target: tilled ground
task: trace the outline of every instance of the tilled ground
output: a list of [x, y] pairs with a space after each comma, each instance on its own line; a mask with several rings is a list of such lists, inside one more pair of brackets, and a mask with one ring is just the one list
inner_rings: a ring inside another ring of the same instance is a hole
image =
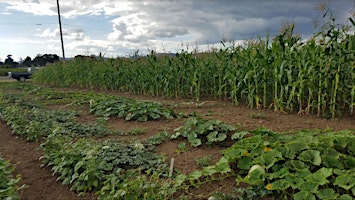
[[[186, 113], [196, 113], [207, 118], [218, 119], [230, 124], [237, 125], [245, 129], [249, 130], [261, 127], [265, 127], [274, 131], [283, 132], [302, 129], [327, 129], [336, 130], [351, 129], [355, 130], [355, 116], [349, 116], [339, 119], [331, 120], [321, 119], [314, 116], [310, 116], [291, 114], [282, 114], [268, 110], [251, 110], [242, 106], [234, 106], [224, 102], [207, 101], [198, 105], [194, 104], [173, 103], [173, 100], [161, 100], [171, 108], [177, 111], [183, 111]], [[56, 178], [48, 168], [42, 168], [40, 158], [42, 154], [38, 148], [40, 144], [35, 142], [27, 142], [11, 133], [11, 130], [4, 121], [0, 120], [0, 155], [15, 164], [16, 169], [14, 173], [23, 175], [21, 183], [27, 185], [26, 189], [21, 190], [21, 196], [23, 200], [68, 200], [81, 199], [88, 200], [95, 199], [94, 195], [79, 196], [75, 193], [69, 190], [69, 186], [62, 185]], [[170, 141], [162, 144], [158, 146], [158, 151], [166, 156], [168, 162], [173, 156], [175, 160], [175, 168], [186, 174], [199, 167], [196, 163], [196, 159], [207, 155], [211, 155], [215, 161], [220, 157], [220, 148], [213, 148], [204, 146], [200, 148], [190, 149], [185, 152], [177, 152], [177, 146], [180, 141]], [[175, 120], [163, 120], [151, 122], [129, 122], [119, 119], [110, 119], [107, 124], [113, 129], [128, 130], [131, 128], [142, 128], [146, 130], [146, 134], [136, 137], [147, 137], [163, 130], [172, 130], [184, 124], [183, 119]], [[233, 184], [227, 180], [216, 184], [204, 186], [199, 189], [191, 192], [197, 194], [208, 194], [212, 191], [230, 189]], [[89, 123], [96, 119], [92, 114], [88, 113], [88, 109], [82, 109], [78, 120], [83, 123]], [[139, 99], [147, 99], [147, 97], [123, 94], [116, 95]], [[161, 99], [152, 97], [148, 99], [158, 101]], [[51, 109], [56, 109], [54, 105]]]

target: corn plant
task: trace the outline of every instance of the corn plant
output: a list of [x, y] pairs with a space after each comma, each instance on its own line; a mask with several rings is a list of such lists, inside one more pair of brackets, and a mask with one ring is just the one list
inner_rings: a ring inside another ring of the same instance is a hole
[[35, 83], [51, 84], [63, 86], [73, 86], [130, 92], [136, 94], [167, 97], [172, 98], [191, 98], [199, 102], [202, 98], [229, 99], [235, 104], [243, 103], [252, 108], [272, 108], [276, 111], [304, 114], [315, 114], [321, 117], [334, 118], [347, 112], [353, 115], [355, 106], [354, 59], [355, 38], [352, 33], [355, 26], [353, 19], [348, 19], [351, 23], [349, 26], [338, 24], [329, 11], [324, 16], [324, 23], [309, 40], [304, 40], [293, 31], [296, 24], [285, 24], [279, 34], [271, 38], [268, 33], [265, 39], [251, 40], [237, 46], [233, 41], [229, 43], [223, 42], [221, 48], [203, 52], [183, 50], [172, 56], [160, 55], [153, 51], [146, 56], [131, 58], [104, 59], [100, 58], [76, 58], [71, 61], [55, 63], [36, 73], [33, 78]]

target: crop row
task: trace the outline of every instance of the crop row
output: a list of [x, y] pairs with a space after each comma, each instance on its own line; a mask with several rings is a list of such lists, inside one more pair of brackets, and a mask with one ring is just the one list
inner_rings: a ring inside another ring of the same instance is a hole
[[159, 56], [153, 50], [149, 56], [133, 59], [122, 58], [112, 59], [79, 58], [71, 61], [57, 63], [37, 73], [33, 78], [36, 83], [114, 90], [146, 95], [161, 96], [172, 98], [189, 97], [198, 101], [202, 98], [206, 97], [210, 98], [229, 99], [236, 104], [245, 103], [252, 108], [271, 108], [277, 111], [286, 112], [296, 112], [302, 114], [314, 114], [327, 118], [332, 118], [347, 113], [353, 114], [355, 103], [355, 38], [353, 34], [354, 22], [351, 18], [352, 27], [338, 24], [331, 16], [329, 21], [324, 23], [320, 31], [315, 33], [311, 38], [304, 40], [294, 32], [294, 24], [285, 25], [280, 34], [272, 38], [253, 40], [241, 45], [221, 43], [226, 47], [203, 53], [182, 51], [173, 56]]
[[[61, 95], [61, 92], [50, 91], [46, 88], [33, 86], [25, 84], [21, 86], [8, 84], [8, 86], [19, 91], [14, 93], [1, 93], [0, 111], [2, 119], [10, 125], [14, 133], [29, 141], [41, 141], [40, 149], [44, 152], [41, 158], [44, 166], [50, 166], [53, 172], [63, 184], [70, 185], [72, 190], [79, 193], [91, 192], [96, 193], [99, 199], [134, 199], [147, 198], [164, 199], [177, 190], [172, 187], [174, 182], [161, 181], [167, 178], [167, 169], [162, 156], [156, 153], [155, 145], [159, 144], [168, 136], [162, 133], [145, 140], [128, 141], [124, 140], [108, 140], [96, 141], [95, 137], [102, 137], [109, 134], [126, 134], [120, 131], [117, 133], [108, 129], [102, 124], [87, 125], [76, 122], [77, 114], [73, 111], [45, 109], [44, 104], [50, 104], [51, 99], [57, 103], [57, 99], [50, 97], [56, 93], [63, 98], [73, 98], [82, 103], [84, 99], [75, 95]], [[126, 102], [135, 102], [126, 98]], [[85, 104], [89, 107], [89, 101]], [[68, 100], [62, 101], [68, 103]]]
[[[354, 131], [347, 130], [337, 132], [314, 130], [304, 130], [292, 133], [277, 133], [264, 128], [253, 130], [239, 130], [235, 127], [218, 120], [191, 117], [187, 119], [185, 125], [177, 128], [171, 134], [164, 131], [144, 140], [114, 140], [94, 139], [100, 135], [85, 134], [89, 129], [69, 128], [76, 125], [67, 121], [74, 121], [75, 115], [63, 110], [47, 110], [41, 107], [49, 98], [43, 98], [46, 93], [48, 97], [58, 92], [27, 84], [19, 85], [7, 84], [7, 89], [12, 85], [23, 91], [15, 94], [12, 89], [11, 93], [1, 92], [0, 111], [4, 120], [14, 128], [26, 124], [28, 130], [37, 130], [32, 132], [24, 132], [20, 129], [14, 129], [14, 133], [26, 138], [36, 138], [41, 141], [41, 148], [44, 152], [41, 158], [43, 165], [51, 167], [53, 172], [63, 184], [70, 185], [71, 189], [79, 193], [93, 192], [97, 194], [99, 199], [166, 199], [177, 198], [190, 188], [199, 187], [205, 184], [233, 177], [236, 184], [246, 183], [249, 187], [243, 188], [237, 188], [234, 193], [227, 194], [221, 193], [211, 194], [222, 199], [233, 199], [258, 198], [266, 196], [271, 196], [287, 199], [353, 199], [355, 195], [355, 140]], [[155, 146], [168, 140], [182, 137], [187, 140], [193, 149], [203, 145], [217, 145], [222, 144], [226, 147], [220, 160], [213, 164], [187, 174], [176, 172], [170, 174], [163, 156], [157, 153]], [[112, 110], [115, 104], [108, 104], [99, 97], [95, 102], [104, 110]], [[36, 133], [40, 134], [36, 137], [32, 137]], [[33, 98], [41, 97], [39, 101]], [[82, 98], [76, 100], [82, 103]], [[21, 115], [15, 113], [27, 113]], [[232, 145], [226, 145], [232, 141]], [[138, 104], [128, 104], [133, 106]]]
[[7, 161], [4, 158], [0, 157], [0, 199], [9, 200], [15, 200], [20, 199], [20, 197], [18, 191], [22, 188], [18, 186], [18, 184], [21, 179], [21, 175], [17, 175], [15, 179], [12, 175], [12, 173], [14, 169], [12, 165]]

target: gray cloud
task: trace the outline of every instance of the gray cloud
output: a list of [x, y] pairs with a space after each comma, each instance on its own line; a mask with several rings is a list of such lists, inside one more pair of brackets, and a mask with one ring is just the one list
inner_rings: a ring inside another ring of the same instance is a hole
[[[140, 40], [155, 39], [163, 37], [169, 38], [182, 37], [188, 35], [193, 35], [192, 41], [200, 43], [214, 43], [219, 41], [224, 37], [231, 39], [246, 39], [255, 36], [264, 36], [269, 29], [271, 33], [276, 33], [280, 28], [282, 21], [289, 20], [293, 20], [296, 24], [301, 23], [299, 31], [304, 31], [309, 34], [311, 26], [304, 26], [312, 21], [313, 16], [310, 12], [314, 6], [314, 2], [308, 1], [281, 1], [247, 1], [227, 1], [151, 1], [147, 2], [133, 1], [131, 13], [142, 13], [134, 18], [128, 18], [121, 17], [113, 21], [115, 33], [119, 33], [121, 37], [116, 37], [116, 39], [129, 39]], [[132, 23], [131, 19], [135, 19], [136, 23]]]
[[[296, 23], [296, 32], [306, 37], [314, 32], [313, 21], [321, 18], [322, 12], [314, 9], [320, 1], [314, 0], [197, 0], [155, 0], [141, 1], [135, 0], [131, 1], [119, 0], [61, 0], [61, 13], [67, 23], [78, 18], [82, 19], [88, 16], [101, 16], [100, 20], [108, 20], [96, 23], [111, 23], [111, 29], [100, 29], [100, 38], [88, 37], [90, 29], [79, 27], [72, 30], [67, 28], [65, 32], [67, 46], [73, 49], [98, 49], [109, 52], [122, 51], [129, 51], [136, 49], [156, 48], [171, 51], [176, 50], [183, 43], [205, 46], [216, 44], [222, 39], [241, 40], [264, 36], [269, 32], [271, 36], [278, 33], [283, 22], [287, 21]], [[14, 10], [39, 15], [56, 15], [56, 3], [51, 0], [28, 0], [24, 2], [20, 0], [0, 0], [9, 4], [8, 11]], [[341, 21], [350, 16], [348, 12], [355, 7], [354, 3], [350, 0], [327, 1]], [[46, 30], [40, 37], [53, 37], [58, 35], [57, 30]]]

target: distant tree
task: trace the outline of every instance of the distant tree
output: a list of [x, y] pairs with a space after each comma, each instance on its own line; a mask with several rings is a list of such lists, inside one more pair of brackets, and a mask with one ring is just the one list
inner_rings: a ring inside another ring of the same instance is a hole
[[14, 62], [13, 58], [12, 60], [12, 55], [7, 55], [7, 59], [6, 57], [4, 64], [8, 67], [12, 67], [12, 68], [17, 66], [19, 64], [16, 62]]
[[58, 56], [55, 54], [46, 54], [42, 56], [44, 57], [43, 58], [47, 61], [45, 62], [53, 63], [59, 61], [59, 56]]
[[31, 57], [27, 56], [25, 59], [24, 61], [23, 59], [23, 63], [22, 61], [21, 66], [26, 67], [31, 67], [32, 65], [32, 61]]
[[33, 66], [44, 66], [48, 63], [53, 63], [59, 61], [59, 56], [58, 56], [55, 54], [46, 54], [42, 55], [38, 54], [34, 59], [32, 62]]
[[46, 63], [42, 55], [38, 54], [34, 59], [32, 62], [33, 66], [45, 66]]

